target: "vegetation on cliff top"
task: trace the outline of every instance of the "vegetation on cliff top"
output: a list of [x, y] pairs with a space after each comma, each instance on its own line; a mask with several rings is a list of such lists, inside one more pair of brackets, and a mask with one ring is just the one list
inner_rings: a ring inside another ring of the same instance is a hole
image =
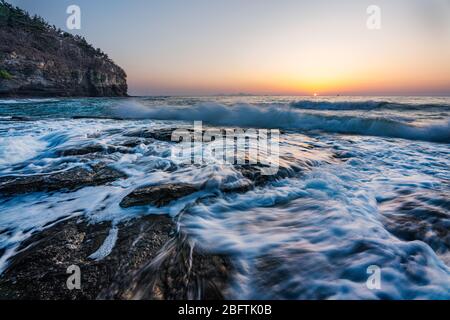
[[83, 37], [66, 32], [49, 24], [42, 18], [36, 15], [32, 16], [25, 11], [8, 3], [4, 0], [0, 0], [0, 96], [14, 97], [25, 96], [126, 96], [128, 88], [125, 71], [117, 65], [101, 50], [93, 47]]
[[36, 15], [32, 16], [29, 13], [18, 7], [15, 7], [4, 0], [0, 0], [0, 27], [20, 28], [25, 29], [29, 32], [34, 32], [37, 34], [47, 31], [56, 33], [66, 38], [71, 38], [77, 42], [82, 47], [86, 50], [91, 52], [91, 53], [109, 60], [108, 55], [98, 48], [95, 48], [87, 42], [85, 38], [78, 35], [73, 35], [60, 29], [53, 25], [48, 24], [42, 17]]

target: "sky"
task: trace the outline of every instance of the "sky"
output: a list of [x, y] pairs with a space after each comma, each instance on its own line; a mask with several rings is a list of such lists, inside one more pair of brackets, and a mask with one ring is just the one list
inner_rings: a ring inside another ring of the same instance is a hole
[[[10, 0], [9, 2], [31, 13], [40, 15], [50, 23], [72, 33], [82, 35], [93, 45], [100, 48], [127, 72], [130, 95], [204, 95], [245, 93], [254, 94], [303, 95], [450, 95], [450, 0], [309, 0], [74, 0]], [[81, 8], [81, 30], [66, 30], [67, 7], [74, 4]], [[371, 4], [380, 7], [380, 29], [369, 29], [366, 24], [370, 16], [366, 10]]]

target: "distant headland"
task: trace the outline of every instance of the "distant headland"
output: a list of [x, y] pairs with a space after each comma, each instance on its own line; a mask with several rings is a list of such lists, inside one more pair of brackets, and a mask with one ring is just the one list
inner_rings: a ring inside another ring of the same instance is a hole
[[79, 96], [95, 97], [108, 96], [127, 96], [127, 84], [125, 71], [114, 63], [105, 53], [87, 43], [85, 39], [79, 36], [70, 34], [50, 25], [40, 17], [36, 16], [31, 17], [28, 13], [4, 1], [0, 0], [0, 97]]

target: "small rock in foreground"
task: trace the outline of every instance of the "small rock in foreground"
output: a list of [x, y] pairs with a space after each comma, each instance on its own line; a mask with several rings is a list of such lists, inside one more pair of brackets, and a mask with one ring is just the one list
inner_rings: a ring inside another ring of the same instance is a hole
[[157, 207], [161, 207], [166, 205], [173, 201], [189, 195], [198, 191], [197, 187], [187, 184], [167, 184], [163, 185], [142, 187], [135, 190], [129, 194], [120, 202], [120, 206], [124, 208], [147, 205], [153, 205]]

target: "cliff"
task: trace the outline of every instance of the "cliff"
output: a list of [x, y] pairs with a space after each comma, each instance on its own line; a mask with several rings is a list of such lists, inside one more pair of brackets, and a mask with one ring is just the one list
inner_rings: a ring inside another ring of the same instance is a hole
[[36, 16], [31, 17], [24, 11], [0, 0], [0, 96], [117, 96], [127, 96], [126, 72], [111, 61], [106, 54], [88, 44], [84, 38], [67, 33], [49, 25], [41, 18]]

